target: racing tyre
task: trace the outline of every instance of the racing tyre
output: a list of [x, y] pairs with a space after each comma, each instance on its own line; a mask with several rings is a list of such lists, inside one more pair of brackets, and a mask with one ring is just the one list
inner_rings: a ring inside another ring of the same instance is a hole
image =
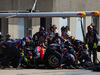
[[44, 59], [45, 66], [50, 69], [51, 69], [55, 68], [60, 67], [61, 63], [62, 65], [63, 58], [61, 54], [57, 51], [56, 51], [50, 50], [52, 51], [46, 52]]

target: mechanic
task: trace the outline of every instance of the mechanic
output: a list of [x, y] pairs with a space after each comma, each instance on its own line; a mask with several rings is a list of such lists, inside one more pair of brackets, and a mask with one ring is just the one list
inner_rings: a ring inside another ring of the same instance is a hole
[[44, 27], [40, 27], [39, 30], [39, 32], [36, 32], [33, 36], [33, 41], [34, 41], [36, 46], [37, 46], [44, 45], [42, 46], [47, 45], [47, 42], [48, 34], [45, 30]]
[[92, 26], [88, 26], [87, 28], [88, 32], [86, 34], [86, 43], [88, 44], [89, 50], [89, 55], [91, 59], [91, 55], [93, 51], [93, 63], [96, 64], [97, 63], [96, 59], [97, 61], [97, 50], [96, 52], [97, 47], [97, 43], [98, 39], [95, 32], [93, 31], [93, 27]]
[[[88, 51], [85, 43], [80, 40], [75, 39], [75, 38], [76, 37], [73, 36], [69, 37], [69, 39], [71, 42], [73, 46], [73, 47], [75, 50], [77, 54], [77, 57], [82, 57], [79, 59], [80, 63], [83, 63], [83, 59], [85, 59], [85, 62], [88, 61], [90, 62], [90, 59]], [[81, 54], [80, 55], [80, 53], [81, 53]]]

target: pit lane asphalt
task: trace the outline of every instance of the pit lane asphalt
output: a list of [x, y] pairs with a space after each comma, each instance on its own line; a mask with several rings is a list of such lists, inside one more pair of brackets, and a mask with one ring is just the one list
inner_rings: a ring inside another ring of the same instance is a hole
[[100, 72], [95, 72], [91, 70], [77, 69], [64, 69], [58, 70], [52, 69], [54, 70], [42, 69], [21, 69], [23, 70], [10, 69], [11, 70], [8, 69], [4, 70], [0, 70], [0, 75], [100, 75]]

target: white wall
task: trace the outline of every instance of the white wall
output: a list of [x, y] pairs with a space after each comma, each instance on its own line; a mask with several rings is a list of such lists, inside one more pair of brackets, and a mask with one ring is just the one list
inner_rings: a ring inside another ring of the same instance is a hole
[[76, 17], [70, 17], [70, 22], [69, 20], [70, 24], [70, 27], [71, 35], [75, 37], [76, 37]]
[[68, 26], [68, 18], [62, 19], [64, 18], [59, 18], [59, 26], [60, 36], [61, 34], [61, 27], [63, 26], [65, 26], [63, 27]]
[[18, 38], [20, 39], [24, 37], [25, 31], [24, 33], [25, 29], [24, 18], [18, 18]]
[[[82, 18], [78, 17], [76, 19], [76, 39], [83, 41], [83, 34], [81, 26], [81, 19]], [[83, 23], [83, 19], [82, 21], [82, 25], [84, 25]], [[85, 26], [83, 26], [83, 27], [84, 27]]]
[[16, 18], [11, 18], [9, 19], [8, 20], [8, 32], [11, 36], [11, 38], [16, 39], [18, 39], [18, 19]]
[[33, 35], [37, 32], [39, 31], [40, 23], [40, 18], [32, 18], [32, 29], [33, 27], [32, 31], [32, 35]]

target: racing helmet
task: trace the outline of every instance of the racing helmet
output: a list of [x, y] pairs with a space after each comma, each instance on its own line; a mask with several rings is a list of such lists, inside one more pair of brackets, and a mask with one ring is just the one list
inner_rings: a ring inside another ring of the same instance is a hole
[[55, 37], [60, 37], [60, 34], [59, 33], [55, 33]]
[[32, 37], [30, 36], [28, 36], [29, 40], [32, 40]]
[[56, 42], [59, 44], [61, 44], [61, 40], [59, 39], [60, 38], [56, 39]]
[[39, 30], [40, 31], [44, 31], [45, 30], [44, 27], [40, 27]]
[[88, 32], [91, 32], [93, 29], [93, 25], [92, 27], [91, 25], [87, 27]]
[[25, 38], [24, 36], [22, 40], [26, 41], [26, 36]]
[[29, 42], [30, 41], [28, 37], [26, 37], [26, 42]]
[[72, 43], [74, 43], [75, 39], [75, 37], [74, 36], [70, 36], [69, 39], [71, 42]]
[[14, 39], [11, 39], [12, 42], [14, 42]]

